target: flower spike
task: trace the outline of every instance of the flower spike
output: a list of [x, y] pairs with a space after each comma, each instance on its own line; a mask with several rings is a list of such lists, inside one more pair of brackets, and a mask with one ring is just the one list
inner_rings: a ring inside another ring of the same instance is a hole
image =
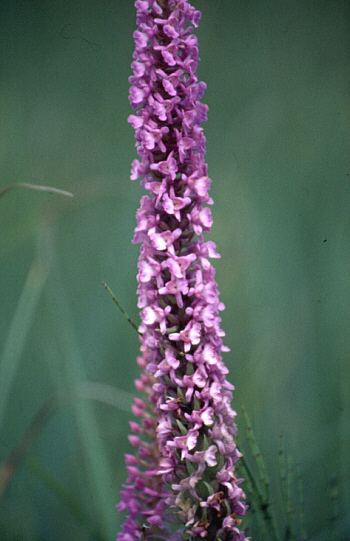
[[118, 508], [127, 511], [127, 518], [117, 540], [124, 541], [163, 539], [201, 541], [243, 541], [247, 538], [240, 529], [241, 517], [246, 511], [245, 497], [236, 474], [235, 465], [241, 455], [235, 444], [236, 429], [234, 412], [231, 408], [233, 386], [225, 379], [228, 371], [222, 360], [222, 351], [229, 351], [223, 344], [219, 313], [224, 307], [219, 298], [214, 269], [208, 259], [220, 257], [213, 242], [204, 240], [204, 233], [210, 231], [212, 224], [209, 193], [210, 181], [205, 160], [205, 139], [201, 123], [206, 120], [208, 107], [200, 101], [207, 85], [197, 79], [198, 44], [192, 28], [197, 27], [201, 14], [186, 0], [136, 0], [138, 30], [134, 31], [135, 47], [129, 102], [135, 111], [128, 119], [134, 130], [139, 159], [133, 161], [131, 180], [139, 178], [148, 195], [143, 196], [137, 218], [134, 241], [141, 244], [138, 272], [138, 305], [141, 316], [141, 355], [138, 362], [143, 372], [136, 384], [137, 389], [145, 394], [145, 400], [135, 399], [133, 411], [141, 424], [131, 423], [132, 435], [130, 441], [137, 451], [135, 455], [125, 455], [129, 477]]

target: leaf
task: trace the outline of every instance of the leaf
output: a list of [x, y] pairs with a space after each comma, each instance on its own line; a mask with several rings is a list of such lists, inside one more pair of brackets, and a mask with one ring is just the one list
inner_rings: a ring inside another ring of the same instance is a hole
[[214, 493], [214, 489], [211, 484], [206, 481], [203, 480], [203, 482], [206, 487], [208, 491], [209, 496], [213, 495]]
[[209, 447], [209, 441], [207, 436], [204, 432], [202, 440], [202, 451], [207, 451]]
[[185, 461], [187, 469], [189, 475], [193, 474], [196, 470], [194, 466], [191, 462], [186, 459], [185, 460]]
[[176, 422], [181, 432], [182, 436], [183, 436], [187, 435], [188, 431], [185, 427], [180, 420], [176, 419]]

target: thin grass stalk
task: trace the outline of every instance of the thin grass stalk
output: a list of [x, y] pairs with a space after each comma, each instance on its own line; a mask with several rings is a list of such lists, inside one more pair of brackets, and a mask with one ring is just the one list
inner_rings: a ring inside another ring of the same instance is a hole
[[25, 188], [37, 191], [42, 191], [61, 195], [69, 197], [73, 197], [73, 193], [59, 189], [54, 187], [39, 185], [28, 183], [16, 183], [11, 185], [6, 186], [0, 190], [0, 199], [8, 192], [14, 189], [21, 188]]
[[290, 455], [287, 458], [287, 477], [286, 481], [287, 497], [287, 521], [289, 525], [290, 529], [290, 541], [296, 541], [295, 524], [294, 518], [295, 516], [294, 512], [293, 497], [293, 480], [292, 461]]
[[250, 446], [252, 454], [256, 461], [257, 468], [258, 470], [259, 480], [264, 491], [264, 500], [267, 501], [269, 500], [269, 482], [265, 466], [261, 456], [260, 450], [254, 435], [248, 414], [243, 404], [241, 407], [246, 425], [247, 433], [247, 440]]
[[331, 541], [338, 541], [338, 520], [339, 516], [338, 499], [339, 495], [338, 488], [338, 480], [335, 474], [330, 478], [330, 491], [331, 513], [331, 522], [332, 526], [331, 531]]
[[283, 437], [284, 436], [280, 435], [279, 444], [279, 462], [280, 476], [282, 492], [282, 499], [285, 513], [286, 517], [286, 525], [284, 535], [284, 541], [291, 541], [292, 530], [291, 517], [289, 498], [289, 492], [287, 474], [287, 469], [284, 448]]
[[297, 481], [299, 501], [299, 509], [300, 523], [301, 537], [301, 541], [307, 541], [308, 538], [306, 530], [305, 519], [305, 509], [304, 490], [303, 481], [299, 465], [297, 467]]
[[[243, 477], [248, 483], [248, 492], [253, 503], [256, 507], [256, 513], [257, 521], [262, 524], [271, 541], [278, 541], [278, 535], [276, 525], [272, 515], [270, 512], [271, 504], [269, 494], [269, 482], [265, 466], [256, 440], [253, 431], [248, 414], [244, 406], [241, 406], [244, 416], [246, 427], [247, 439], [251, 453], [255, 459], [258, 471], [258, 480], [249, 465], [245, 454], [240, 460], [239, 469], [244, 471]], [[236, 443], [240, 444], [238, 438]]]

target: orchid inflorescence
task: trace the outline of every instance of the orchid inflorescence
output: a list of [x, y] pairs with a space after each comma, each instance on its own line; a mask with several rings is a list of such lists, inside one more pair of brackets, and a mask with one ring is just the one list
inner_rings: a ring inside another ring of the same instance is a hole
[[133, 412], [140, 422], [130, 422], [132, 434], [129, 438], [136, 453], [126, 455], [128, 479], [122, 490], [118, 509], [128, 511], [118, 541], [146, 539], [245, 541], [245, 536], [239, 527], [246, 508], [240, 479], [236, 477], [235, 465], [240, 455], [235, 443], [236, 430], [235, 413], [231, 408], [233, 386], [225, 379], [228, 372], [220, 354], [228, 349], [223, 344], [219, 313], [224, 307], [219, 299], [214, 269], [208, 259], [220, 257], [213, 242], [204, 240], [203, 234], [210, 231], [212, 220], [210, 208], [213, 202], [208, 193], [210, 184], [205, 161], [205, 139], [201, 123], [207, 119], [207, 106], [200, 101], [206, 87], [205, 83], [197, 81], [196, 70], [199, 59], [197, 39], [192, 32], [202, 15], [186, 0], [136, 0], [138, 30], [134, 32], [135, 48], [129, 101], [136, 112], [128, 118], [134, 129], [139, 159], [133, 161], [131, 179], [141, 178], [141, 184], [150, 194], [142, 197], [133, 241], [141, 244], [138, 272], [138, 305], [141, 316], [141, 355], [137, 360], [143, 374], [136, 382], [136, 389], [143, 393], [143, 399], [135, 398]]

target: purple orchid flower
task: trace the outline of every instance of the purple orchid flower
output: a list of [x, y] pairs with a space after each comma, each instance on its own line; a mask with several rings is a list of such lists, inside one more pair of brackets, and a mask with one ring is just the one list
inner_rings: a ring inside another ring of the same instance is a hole
[[134, 33], [135, 49], [129, 101], [136, 112], [128, 118], [134, 128], [137, 150], [140, 159], [133, 162], [131, 179], [141, 178], [141, 184], [150, 194], [143, 197], [138, 211], [134, 242], [141, 243], [138, 279], [138, 305], [141, 315], [141, 356], [138, 361], [143, 372], [135, 387], [145, 395], [145, 399], [136, 398], [132, 411], [141, 423], [132, 422], [130, 442], [137, 450], [135, 455], [126, 455], [128, 480], [122, 491], [118, 509], [128, 511], [119, 541], [162, 538], [174, 540], [243, 541], [247, 538], [239, 527], [246, 510], [245, 498], [234, 466], [241, 455], [235, 444], [236, 428], [234, 411], [230, 408], [233, 386], [225, 379], [228, 371], [223, 362], [221, 352], [229, 350], [223, 344], [219, 313], [225, 307], [219, 300], [214, 269], [208, 259], [219, 257], [213, 242], [204, 240], [203, 233], [211, 230], [212, 218], [209, 206], [213, 203], [208, 193], [210, 182], [205, 161], [205, 139], [201, 125], [207, 115], [207, 106], [199, 101], [205, 91], [205, 84], [197, 80], [198, 45], [192, 29], [197, 26], [201, 14], [186, 0], [136, 0], [138, 30]]

